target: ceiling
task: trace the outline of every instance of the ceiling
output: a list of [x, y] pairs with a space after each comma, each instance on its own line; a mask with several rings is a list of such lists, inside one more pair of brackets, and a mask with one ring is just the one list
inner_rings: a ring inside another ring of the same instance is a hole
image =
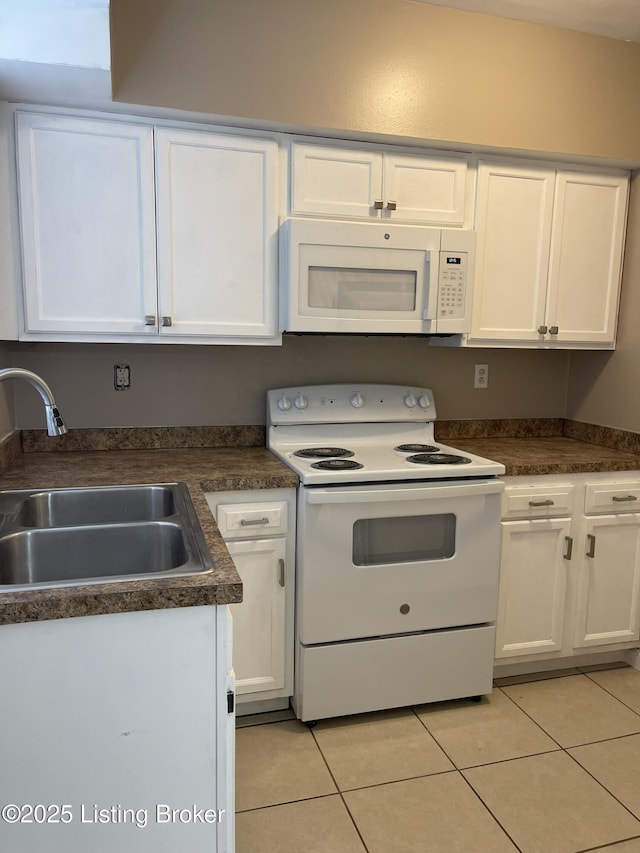
[[555, 26], [629, 41], [640, 42], [640, 0], [418, 0], [430, 4], [508, 18]]

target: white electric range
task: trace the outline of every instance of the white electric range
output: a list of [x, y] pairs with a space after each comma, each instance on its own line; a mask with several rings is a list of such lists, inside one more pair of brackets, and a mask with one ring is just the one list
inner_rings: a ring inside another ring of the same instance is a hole
[[296, 676], [294, 708], [303, 721], [466, 696], [475, 697], [491, 691], [499, 562], [501, 481], [504, 465], [445, 445], [434, 440], [435, 403], [430, 389], [394, 385], [346, 384], [287, 388], [268, 391], [267, 446], [299, 475], [296, 584]]

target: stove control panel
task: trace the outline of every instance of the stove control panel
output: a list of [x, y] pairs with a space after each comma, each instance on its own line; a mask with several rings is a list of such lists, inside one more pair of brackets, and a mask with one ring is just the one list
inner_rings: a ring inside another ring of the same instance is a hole
[[289, 424], [388, 422], [414, 422], [434, 421], [436, 414], [433, 395], [430, 389], [396, 385], [360, 384], [335, 384], [331, 385], [302, 386], [270, 390], [267, 395], [267, 424]]

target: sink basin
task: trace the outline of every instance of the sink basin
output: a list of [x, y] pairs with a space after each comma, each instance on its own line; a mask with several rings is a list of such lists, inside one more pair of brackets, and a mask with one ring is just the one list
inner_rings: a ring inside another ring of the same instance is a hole
[[170, 483], [0, 492], [0, 591], [86, 584], [116, 582], [211, 572], [211, 560], [186, 485], [181, 483]]
[[18, 532], [0, 538], [0, 584], [30, 584], [102, 579], [163, 573], [184, 565], [189, 557], [182, 530], [177, 524], [157, 521], [136, 524], [88, 526], [80, 528], [60, 528], [40, 529]]
[[[92, 524], [145, 521], [164, 519], [173, 515], [177, 512], [174, 496], [170, 486], [143, 485], [130, 487], [124, 486], [52, 490], [30, 493], [22, 503], [15, 517], [15, 524], [24, 527], [62, 527]], [[2, 496], [0, 496], [0, 511], [2, 506]]]

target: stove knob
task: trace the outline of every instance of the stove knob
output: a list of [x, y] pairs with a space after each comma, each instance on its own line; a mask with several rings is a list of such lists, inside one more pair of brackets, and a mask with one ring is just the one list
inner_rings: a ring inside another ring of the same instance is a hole
[[350, 400], [351, 405], [356, 409], [361, 408], [364, 404], [364, 399], [361, 393], [358, 392], [351, 395]]
[[300, 392], [295, 399], [294, 404], [297, 409], [302, 410], [306, 409], [308, 405], [308, 399], [304, 397]]
[[412, 393], [408, 393], [404, 399], [404, 403], [407, 407], [412, 408], [416, 406], [417, 401], [415, 395]]
[[278, 408], [282, 411], [288, 411], [291, 407], [291, 402], [289, 398], [284, 395], [278, 400], [277, 404]]
[[427, 395], [423, 394], [418, 398], [418, 403], [420, 407], [425, 409], [428, 408], [429, 404], [429, 399]]

